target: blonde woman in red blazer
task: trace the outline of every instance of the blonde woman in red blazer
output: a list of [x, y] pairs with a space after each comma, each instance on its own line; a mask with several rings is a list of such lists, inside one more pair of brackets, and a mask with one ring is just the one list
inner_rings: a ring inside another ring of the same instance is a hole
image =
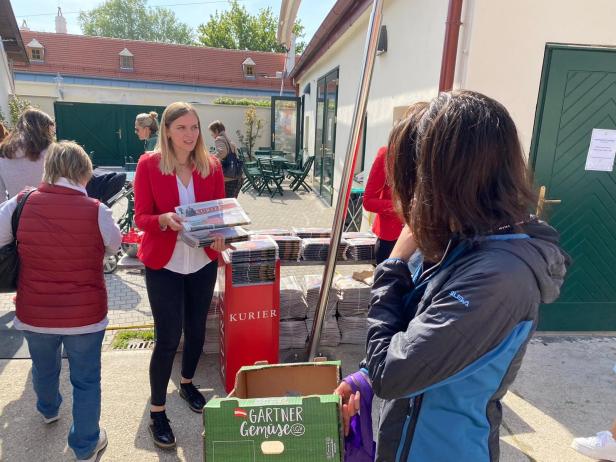
[[144, 233], [138, 256], [144, 264], [147, 292], [154, 320], [157, 340], [150, 362], [151, 412], [150, 432], [156, 445], [163, 448], [175, 447], [175, 438], [165, 412], [166, 392], [174, 359], [183, 329], [184, 337], [180, 387], [180, 395], [194, 412], [201, 412], [206, 400], [191, 382], [204, 345], [206, 317], [216, 281], [218, 252], [224, 250], [224, 240], [218, 239], [207, 249], [191, 249], [178, 238], [178, 232], [181, 228], [181, 219], [174, 211], [176, 206], [196, 202], [218, 199], [225, 197], [224, 180], [219, 160], [208, 154], [202, 138], [200, 121], [194, 108], [186, 103], [177, 102], [168, 106], [162, 116], [157, 152], [144, 154], [139, 160], [134, 183], [135, 191], [135, 223]]

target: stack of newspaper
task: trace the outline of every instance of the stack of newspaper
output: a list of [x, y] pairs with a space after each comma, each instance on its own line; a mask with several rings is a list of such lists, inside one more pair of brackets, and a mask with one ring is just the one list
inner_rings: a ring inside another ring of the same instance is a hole
[[293, 228], [293, 234], [301, 238], [325, 238], [331, 236], [331, 228]]
[[264, 237], [244, 242], [239, 242], [234, 244], [232, 249], [226, 250], [224, 254], [225, 261], [231, 263], [232, 283], [235, 285], [240, 285], [262, 283], [269, 283], [275, 280], [276, 262], [278, 258], [278, 247], [271, 237], [265, 235]]
[[335, 287], [339, 290], [341, 299], [338, 303], [338, 324], [341, 334], [341, 343], [360, 344], [365, 344], [367, 332], [367, 313], [369, 309], [369, 302], [371, 290], [370, 286], [362, 282], [356, 280], [349, 276], [340, 276], [335, 279], [334, 283]]
[[[317, 274], [315, 275], [305, 275], [303, 279], [303, 287], [308, 308], [307, 313], [307, 318], [313, 318], [315, 314], [323, 275]], [[336, 314], [337, 303], [340, 297], [338, 289], [333, 286], [330, 288], [325, 317], [328, 318], [334, 318]]]
[[[302, 259], [306, 261], [326, 261], [330, 244], [330, 238], [303, 238], [302, 240], [301, 255]], [[338, 246], [336, 259], [341, 260], [345, 259], [345, 255], [348, 245], [347, 241], [342, 238]]]
[[344, 232], [341, 237], [347, 241], [348, 245], [345, 256], [347, 260], [358, 261], [375, 261], [375, 248], [377, 236], [370, 232]]
[[218, 235], [223, 237], [226, 243], [248, 240], [248, 233], [240, 226], [250, 224], [250, 220], [236, 199], [232, 198], [221, 199], [190, 204], [176, 207], [176, 212], [182, 219], [183, 230], [179, 233], [181, 238], [190, 247], [202, 247], [210, 245]]
[[279, 344], [279, 349], [283, 350], [290, 349], [299, 349], [304, 348], [307, 340], [308, 332], [305, 319], [289, 319], [285, 320], [281, 319], [280, 323]]
[[280, 320], [293, 319], [305, 319], [307, 315], [307, 304], [302, 286], [295, 276], [282, 277], [280, 281]]

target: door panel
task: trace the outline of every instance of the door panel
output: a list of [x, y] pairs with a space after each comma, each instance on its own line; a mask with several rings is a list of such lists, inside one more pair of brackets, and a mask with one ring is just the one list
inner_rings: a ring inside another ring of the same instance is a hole
[[134, 122], [137, 114], [145, 112], [156, 111], [159, 115], [159, 120], [165, 107], [157, 106], [143, 106], [85, 103], [55, 102], [54, 109], [57, 127], [57, 138], [73, 140], [80, 144], [89, 153], [93, 153], [93, 160], [96, 165], [123, 165], [128, 157], [136, 161], [144, 151], [144, 142], [138, 139], [134, 131]]
[[616, 330], [616, 273], [612, 269], [616, 260], [616, 172], [585, 171], [585, 165], [593, 129], [616, 129], [616, 49], [547, 45], [531, 155], [537, 185], [546, 185], [548, 199], [560, 199], [562, 203], [549, 208], [545, 217], [561, 234], [561, 244], [573, 260], [557, 303], [542, 306], [539, 328], [543, 330]]
[[271, 119], [272, 121], [272, 149], [284, 151], [289, 161], [293, 162], [297, 162], [299, 153], [300, 135], [300, 129], [299, 125], [300, 121], [301, 98], [291, 97], [278, 97], [271, 97], [272, 109]]

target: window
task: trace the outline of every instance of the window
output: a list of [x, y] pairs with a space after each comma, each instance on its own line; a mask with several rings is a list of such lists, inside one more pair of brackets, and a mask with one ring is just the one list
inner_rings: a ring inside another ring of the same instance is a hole
[[128, 71], [132, 71], [134, 67], [134, 65], [133, 54], [126, 48], [125, 48], [119, 53], [120, 65], [120, 69], [123, 70]]
[[133, 57], [131, 56], [120, 56], [120, 68], [124, 70], [133, 70]]
[[35, 39], [32, 39], [26, 46], [28, 53], [28, 55], [31, 61], [37, 63], [42, 63], [44, 60], [44, 48], [42, 44]]
[[247, 79], [256, 79], [255, 67], [256, 63], [249, 57], [243, 61], [242, 65], [244, 77]]

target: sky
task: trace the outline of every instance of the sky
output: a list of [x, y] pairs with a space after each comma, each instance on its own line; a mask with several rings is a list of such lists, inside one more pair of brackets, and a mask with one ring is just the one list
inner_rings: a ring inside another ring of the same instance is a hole
[[[36, 31], [55, 32], [55, 24], [54, 19], [57, 12], [57, 7], [61, 7], [63, 14], [67, 21], [67, 29], [70, 34], [82, 34], [77, 18], [80, 11], [93, 9], [104, 2], [103, 0], [10, 0], [19, 26], [25, 19], [29, 28]], [[161, 6], [173, 10], [179, 20], [187, 24], [196, 30], [197, 26], [208, 21], [210, 15], [218, 11], [226, 10], [229, 4], [227, 0], [146, 0], [149, 7]], [[305, 27], [305, 34], [304, 41], [308, 42], [334, 4], [336, 0], [304, 0], [301, 5], [297, 16]], [[252, 14], [262, 8], [271, 7], [275, 15], [279, 15], [281, 0], [238, 0]]]

